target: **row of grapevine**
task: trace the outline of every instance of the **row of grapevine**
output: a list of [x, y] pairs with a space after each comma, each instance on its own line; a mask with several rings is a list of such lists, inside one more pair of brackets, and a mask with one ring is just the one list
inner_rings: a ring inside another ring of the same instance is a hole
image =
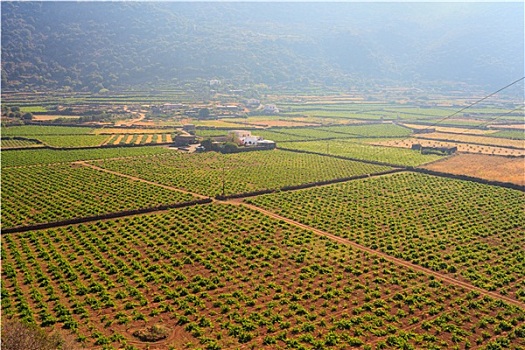
[[78, 161], [128, 157], [137, 157], [157, 154], [172, 153], [175, 151], [159, 147], [149, 147], [123, 148], [104, 148], [69, 150], [53, 150], [49, 149], [27, 150], [21, 150], [2, 152], [2, 168], [38, 165], [60, 163], [66, 163]]
[[6, 138], [2, 138], [0, 142], [0, 148], [4, 149], [15, 148], [28, 148], [39, 147], [43, 147], [43, 145], [35, 141], [31, 140], [20, 139]]
[[2, 136], [23, 136], [32, 137], [36, 136], [65, 135], [86, 135], [92, 133], [95, 129], [88, 127], [78, 127], [56, 126], [22, 125], [24, 126], [16, 126], [2, 127]]
[[3, 228], [29, 225], [64, 220], [79, 217], [92, 216], [133, 209], [145, 208], [193, 200], [193, 196], [176, 191], [172, 191], [142, 182], [129, 180], [121, 177], [82, 166], [59, 165], [37, 166], [23, 168], [7, 168], [2, 170], [2, 182], [3, 186], [1, 195], [2, 221]]
[[99, 135], [43, 135], [39, 136], [33, 136], [42, 142], [46, 145], [53, 147], [64, 148], [91, 147], [100, 146], [107, 138], [107, 136]]
[[140, 216], [15, 235], [2, 236], [2, 315], [6, 318], [21, 318], [45, 327], [61, 327], [69, 330], [89, 347], [124, 348], [130, 349], [148, 347], [134, 336], [132, 331], [160, 324], [173, 335], [155, 346], [212, 349], [246, 347], [269, 349], [284, 348], [300, 349], [311, 348], [464, 348], [472, 346], [492, 347], [498, 344], [517, 348], [525, 345], [524, 330], [525, 310], [454, 286], [422, 273], [404, 268], [372, 254], [358, 251], [240, 206], [215, 204], [168, 211], [161, 214]]
[[314, 141], [279, 143], [279, 148], [319, 153], [347, 157], [367, 161], [381, 162], [403, 166], [417, 166], [440, 159], [442, 156], [430, 154], [425, 155], [418, 151], [400, 148], [375, 146], [365, 143], [368, 142], [377, 142], [377, 139], [339, 139], [337, 140]]
[[221, 194], [224, 185], [225, 194], [231, 194], [249, 192], [265, 189], [277, 189], [287, 186], [380, 172], [390, 169], [389, 167], [361, 163], [313, 155], [279, 151], [261, 151], [232, 154], [223, 154], [212, 152], [197, 154], [191, 154], [173, 153], [137, 159], [109, 160], [95, 163], [101, 167], [121, 173], [138, 177], [166, 185], [173, 186], [204, 195], [211, 196]]
[[356, 181], [301, 191], [272, 194], [250, 199], [250, 203], [272, 210], [279, 214], [348, 239], [388, 254], [469, 282], [477, 286], [525, 301], [525, 291], [523, 281], [525, 277], [524, 241], [525, 219], [523, 210], [524, 194], [519, 191], [413, 173], [402, 173], [389, 176]]

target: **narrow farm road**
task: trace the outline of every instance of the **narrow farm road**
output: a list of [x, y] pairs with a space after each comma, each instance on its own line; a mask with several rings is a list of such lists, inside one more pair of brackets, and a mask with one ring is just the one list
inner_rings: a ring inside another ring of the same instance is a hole
[[187, 194], [192, 195], [201, 199], [205, 199], [209, 198], [209, 197], [182, 189], [178, 188], [157, 183], [137, 177], [121, 173], [103, 168], [89, 163], [85, 161], [79, 161], [71, 163], [73, 164], [79, 165], [91, 168], [98, 171], [102, 171], [108, 173], [133, 180], [142, 182], [159, 187], [161, 187], [169, 190], [176, 191]]
[[324, 236], [336, 242], [348, 245], [354, 248], [383, 258], [394, 263], [416, 271], [422, 272], [428, 275], [432, 275], [440, 280], [465, 289], [478, 292], [482, 295], [485, 295], [495, 299], [499, 299], [508, 303], [525, 309], [525, 304], [518, 300], [477, 287], [467, 282], [461, 281], [415, 264], [402, 259], [396, 258], [383, 252], [377, 251], [349, 240], [304, 224], [251, 204], [246, 203], [239, 200], [227, 200], [224, 202], [237, 205], [241, 205], [260, 212], [270, 217], [280, 220], [282, 220], [292, 225], [309, 230], [320, 236]]

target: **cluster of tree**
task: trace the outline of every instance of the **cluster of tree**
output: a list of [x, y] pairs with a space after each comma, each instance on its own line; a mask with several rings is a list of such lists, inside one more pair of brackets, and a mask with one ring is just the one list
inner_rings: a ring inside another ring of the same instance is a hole
[[233, 142], [216, 143], [210, 138], [208, 138], [201, 141], [201, 146], [204, 147], [205, 151], [212, 151], [224, 153], [237, 153], [239, 149], [239, 147]]
[[25, 2], [7, 1], [1, 3], [2, 37], [2, 88], [6, 90], [48, 87], [68, 90], [100, 92], [119, 87], [164, 83], [175, 84], [196, 79], [219, 79], [240, 84], [266, 84], [273, 86], [301, 87], [312, 84], [348, 86], [377, 79], [419, 82], [423, 80], [476, 81], [509, 81], [522, 74], [523, 57], [523, 3], [442, 5], [436, 4], [278, 3], [92, 2]]
[[33, 119], [33, 114], [29, 112], [23, 113], [20, 109], [20, 107], [16, 106], [8, 107], [10, 106], [2, 106], [2, 110], [1, 114], [3, 118], [4, 117], [11, 119], [20, 119], [25, 121], [29, 121]]

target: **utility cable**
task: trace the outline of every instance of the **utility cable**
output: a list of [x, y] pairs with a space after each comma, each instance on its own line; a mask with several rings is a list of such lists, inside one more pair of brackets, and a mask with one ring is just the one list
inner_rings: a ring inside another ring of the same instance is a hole
[[512, 86], [525, 79], [525, 77], [523, 77], [505, 86], [494, 92], [493, 92], [463, 108], [439, 120], [435, 123], [424, 129], [422, 130], [426, 130], [429, 129], [446, 120], [454, 116], [475, 105], [502, 91]]
[[481, 128], [505, 116], [512, 114], [512, 113], [522, 109], [525, 107], [525, 105], [523, 105], [521, 106], [516, 108], [498, 116], [483, 122], [479, 125], [476, 127]]

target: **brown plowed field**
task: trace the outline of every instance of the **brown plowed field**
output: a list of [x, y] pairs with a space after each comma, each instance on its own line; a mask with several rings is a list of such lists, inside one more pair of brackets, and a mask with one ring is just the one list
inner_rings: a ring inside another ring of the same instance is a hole
[[515, 158], [487, 155], [465, 154], [459, 154], [459, 155], [422, 167], [431, 170], [454, 174], [464, 175], [476, 177], [484, 179], [491, 180], [514, 183], [520, 185], [525, 185], [525, 158]]

